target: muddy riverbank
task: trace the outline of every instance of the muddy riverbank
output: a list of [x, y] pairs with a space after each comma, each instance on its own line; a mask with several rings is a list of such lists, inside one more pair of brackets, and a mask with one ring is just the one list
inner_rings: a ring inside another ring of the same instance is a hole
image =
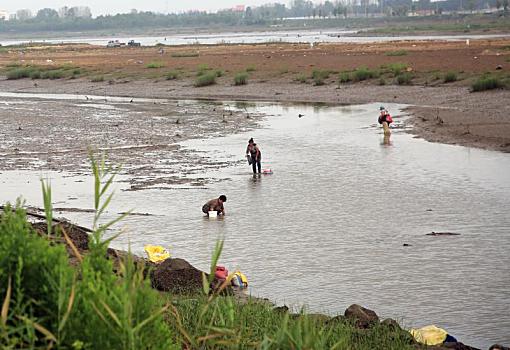
[[[390, 85], [382, 86], [366, 84], [313, 86], [282, 81], [252, 82], [245, 86], [238, 87], [222, 81], [212, 87], [194, 88], [191, 80], [167, 81], [158, 81], [136, 80], [121, 84], [95, 83], [80, 79], [76, 80], [58, 81], [47, 80], [38, 82], [36, 87], [32, 80], [0, 81], [0, 91], [31, 93], [76, 94], [86, 98], [91, 95], [108, 95], [147, 98], [168, 99], [164, 103], [156, 102], [146, 111], [153, 115], [157, 115], [166, 120], [165, 125], [175, 124], [192, 114], [198, 119], [190, 125], [195, 126], [184, 133], [175, 132], [175, 139], [205, 136], [200, 133], [205, 130], [212, 134], [222, 131], [233, 130], [242, 125], [254, 126], [242, 110], [235, 113], [204, 104], [204, 110], [191, 112], [171, 101], [183, 99], [233, 100], [324, 103], [333, 104], [360, 104], [372, 102], [387, 103], [399, 103], [412, 105], [407, 110], [412, 117], [406, 122], [413, 127], [410, 132], [429, 141], [463, 145], [507, 152], [510, 152], [510, 105], [504, 101], [510, 100], [510, 90], [500, 90], [472, 93], [466, 86], [408, 86]], [[124, 128], [112, 120], [110, 133], [105, 141], [118, 144], [115, 139]], [[140, 134], [135, 137], [143, 143], [143, 136], [147, 131], [158, 127], [147, 120], [148, 124], [139, 128]], [[157, 139], [150, 140], [148, 134], [145, 141], [148, 148], [158, 148], [162, 141]], [[22, 129], [24, 124], [33, 125], [35, 121], [32, 116], [25, 115], [18, 123]], [[58, 124], [75, 123], [68, 113], [62, 110], [62, 119]], [[55, 108], [59, 102], [45, 102], [48, 108]], [[3, 109], [0, 113], [4, 115], [15, 113], [12, 109]], [[21, 132], [13, 129], [13, 133], [24, 134], [27, 130]], [[130, 108], [130, 104], [124, 104], [123, 108]], [[198, 132], [207, 123], [207, 128]]]

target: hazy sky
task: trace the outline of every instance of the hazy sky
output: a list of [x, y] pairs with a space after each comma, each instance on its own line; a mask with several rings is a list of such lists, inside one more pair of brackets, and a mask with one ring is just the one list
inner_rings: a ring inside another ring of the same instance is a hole
[[287, 4], [290, 0], [282, 0], [278, 1], [272, 0], [189, 0], [185, 1], [173, 0], [146, 0], [142, 1], [128, 0], [35, 0], [0, 0], [0, 10], [6, 10], [12, 13], [19, 9], [26, 8], [30, 9], [35, 14], [37, 10], [46, 7], [58, 9], [63, 6], [90, 6], [93, 16], [104, 14], [113, 14], [127, 12], [131, 9], [135, 8], [141, 10], [160, 12], [176, 12], [193, 9], [214, 10], [225, 8], [230, 8], [236, 5], [260, 5], [275, 2], [279, 2]]

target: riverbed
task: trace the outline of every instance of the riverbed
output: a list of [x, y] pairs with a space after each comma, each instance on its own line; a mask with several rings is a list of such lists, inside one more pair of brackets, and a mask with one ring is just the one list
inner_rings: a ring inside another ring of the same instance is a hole
[[[484, 348], [494, 343], [510, 344], [509, 266], [510, 218], [507, 213], [510, 206], [510, 154], [425, 142], [405, 132], [403, 105], [385, 104], [396, 119], [390, 140], [384, 138], [376, 122], [379, 103], [338, 107], [325, 105], [258, 103], [205, 105], [208, 110], [232, 111], [237, 124], [252, 120], [246, 117], [257, 116], [258, 128], [236, 129], [181, 141], [172, 139], [182, 153], [180, 169], [196, 166], [192, 172], [180, 176], [207, 180], [149, 186], [133, 191], [132, 177], [143, 177], [145, 167], [135, 167], [146, 155], [153, 160], [163, 155], [168, 158], [161, 168], [156, 162], [149, 175], [166, 177], [154, 169], [171, 169], [172, 153], [154, 154], [131, 147], [134, 162], [119, 177], [116, 196], [105, 220], [132, 208], [136, 215], [128, 216], [120, 226], [127, 230], [112, 245], [142, 255], [144, 244], [160, 244], [169, 248], [173, 256], [185, 258], [198, 268], [207, 269], [211, 251], [217, 238], [226, 240], [221, 262], [232, 270], [238, 268], [249, 277], [251, 294], [269, 298], [277, 303], [335, 315], [354, 302], [375, 310], [382, 316], [400, 319], [405, 326], [436, 325], [446, 329], [464, 343]], [[92, 183], [81, 161], [78, 173], [69, 168], [52, 170], [46, 159], [33, 154], [33, 165], [27, 171], [22, 165], [5, 168], [0, 175], [0, 201], [13, 200], [21, 194], [29, 205], [42, 206], [39, 178], [51, 178], [55, 207], [64, 209], [57, 213], [88, 227], [92, 215], [83, 211], [92, 207]], [[272, 169], [273, 175], [253, 175], [244, 158], [246, 141], [253, 136], [262, 150], [263, 167]], [[207, 220], [200, 211], [203, 202], [220, 194], [228, 195], [225, 218]], [[128, 133], [130, 124], [137, 125], [143, 137], [148, 137], [148, 125], [136, 124], [133, 103], [121, 101], [129, 112], [116, 113], [115, 123], [123, 124]], [[139, 101], [138, 119], [147, 119], [146, 107], [154, 113], [154, 102]], [[188, 101], [182, 112], [194, 110], [196, 114], [204, 113], [204, 104]], [[81, 108], [103, 113], [94, 119], [110, 124], [108, 108]], [[427, 236], [432, 232], [453, 232], [456, 236]], [[165, 135], [165, 122], [151, 132]], [[24, 102], [25, 114], [30, 115], [30, 104]], [[79, 158], [64, 158], [71, 162], [84, 159], [83, 155]], [[108, 101], [93, 101], [94, 104], [109, 105]], [[128, 114], [130, 123], [123, 123], [123, 116]], [[45, 117], [52, 118], [50, 109]], [[81, 139], [76, 126], [76, 138]]]

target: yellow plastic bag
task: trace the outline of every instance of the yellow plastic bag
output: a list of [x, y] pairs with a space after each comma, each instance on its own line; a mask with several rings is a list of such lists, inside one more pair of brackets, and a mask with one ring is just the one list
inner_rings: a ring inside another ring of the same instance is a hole
[[231, 282], [233, 286], [239, 287], [243, 289], [248, 287], [248, 280], [246, 276], [242, 273], [240, 271], [236, 271], [231, 277]]
[[439, 328], [434, 325], [430, 325], [417, 329], [410, 329], [409, 331], [416, 341], [423, 344], [428, 345], [435, 345], [442, 344], [445, 340], [447, 336], [447, 332], [443, 329]]
[[170, 254], [166, 249], [161, 246], [145, 245], [144, 249], [147, 254], [150, 261], [155, 263], [159, 263], [169, 258]]

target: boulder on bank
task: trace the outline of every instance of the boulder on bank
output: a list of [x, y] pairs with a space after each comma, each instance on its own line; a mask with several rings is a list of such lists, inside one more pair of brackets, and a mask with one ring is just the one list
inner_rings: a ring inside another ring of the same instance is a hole
[[379, 318], [375, 312], [356, 304], [353, 304], [346, 309], [344, 314], [347, 319], [355, 321], [355, 327], [363, 329], [370, 328], [374, 324], [379, 323]]
[[432, 347], [432, 346], [427, 347], [427, 349], [436, 350], [480, 350], [480, 349], [468, 346], [460, 342], [446, 342], [441, 345]]
[[151, 272], [151, 281], [153, 288], [162, 291], [180, 294], [191, 294], [199, 292], [202, 288], [202, 276], [203, 272], [197, 269], [183, 259], [175, 258], [170, 258], [157, 265], [157, 267]]
[[506, 347], [498, 344], [496, 344], [492, 345], [489, 349], [490, 350], [510, 350], [510, 347]]

